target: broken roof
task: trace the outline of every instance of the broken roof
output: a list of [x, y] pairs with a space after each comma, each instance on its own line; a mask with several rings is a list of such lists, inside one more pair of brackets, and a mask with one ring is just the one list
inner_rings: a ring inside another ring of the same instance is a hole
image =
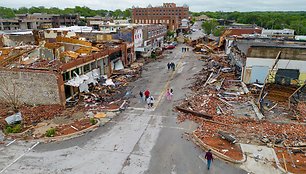
[[247, 56], [247, 57], [262, 58], [270, 58], [274, 59], [277, 55], [279, 51], [282, 51], [282, 53], [280, 57], [280, 59], [302, 60], [305, 61], [306, 61], [306, 56], [305, 58], [306, 52], [306, 47], [298, 46], [251, 46], [248, 51]]
[[234, 28], [232, 29], [226, 29], [223, 33], [222, 35], [225, 36], [242, 36], [244, 34], [260, 34], [262, 31], [262, 29], [254, 28]]

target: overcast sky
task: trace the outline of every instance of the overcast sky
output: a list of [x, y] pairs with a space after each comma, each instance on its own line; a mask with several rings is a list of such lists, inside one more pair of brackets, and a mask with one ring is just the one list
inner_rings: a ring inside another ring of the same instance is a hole
[[[190, 6], [190, 11], [197, 11], [195, 12], [204, 11], [306, 11], [306, 0], [175, 0], [169, 2], [174, 2], [181, 7], [184, 3]], [[37, 6], [54, 7], [64, 8], [68, 7], [81, 6], [85, 6], [89, 7], [93, 9], [108, 9], [106, 10], [124, 9], [129, 8], [133, 6], [146, 7], [150, 4], [154, 6], [160, 5], [164, 2], [168, 2], [170, 1], [156, 0], [0, 0], [0, 6], [9, 7], [13, 8]]]

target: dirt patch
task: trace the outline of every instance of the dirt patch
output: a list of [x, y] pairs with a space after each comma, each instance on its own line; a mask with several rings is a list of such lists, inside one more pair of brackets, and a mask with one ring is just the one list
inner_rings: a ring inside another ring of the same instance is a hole
[[[285, 169], [284, 161], [283, 157], [283, 153], [285, 159], [287, 170], [292, 173], [301, 174], [306, 173], [306, 154], [305, 152], [293, 154], [291, 154], [291, 158], [286, 149], [287, 148], [274, 148], [280, 163], [283, 168]], [[295, 166], [295, 167], [292, 166], [296, 165]]]
[[56, 136], [61, 136], [66, 135], [80, 131], [85, 129], [91, 126], [92, 126], [92, 125], [89, 118], [84, 118], [86, 119], [77, 120], [70, 124], [61, 125], [55, 128], [56, 130]]
[[[225, 140], [220, 138], [221, 137], [213, 137], [207, 136], [209, 137], [201, 136], [202, 135], [201, 134], [196, 132], [196, 135], [199, 136], [200, 134], [201, 138], [201, 140], [206, 144], [212, 147], [216, 150], [224, 155], [229, 157], [235, 160], [237, 160], [239, 161], [243, 159], [243, 154], [241, 150], [239, 145], [229, 143], [229, 142]], [[198, 133], [199, 135], [197, 135]]]

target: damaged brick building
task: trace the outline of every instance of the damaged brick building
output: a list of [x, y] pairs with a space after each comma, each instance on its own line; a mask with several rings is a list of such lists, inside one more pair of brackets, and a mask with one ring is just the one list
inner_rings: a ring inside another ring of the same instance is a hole
[[88, 85], [96, 83], [103, 76], [108, 77], [112, 74], [114, 70], [122, 68], [127, 65], [127, 55], [126, 50], [128, 44], [123, 42], [95, 43], [84, 41], [74, 38], [57, 37], [56, 42], [50, 43], [41, 42], [39, 46], [29, 45], [16, 48], [10, 51], [7, 55], [2, 57], [0, 61], [1, 69], [0, 71], [2, 83], [0, 93], [0, 97], [4, 100], [8, 100], [14, 98], [22, 103], [31, 104], [60, 104], [65, 105], [67, 99], [81, 91], [87, 89]]

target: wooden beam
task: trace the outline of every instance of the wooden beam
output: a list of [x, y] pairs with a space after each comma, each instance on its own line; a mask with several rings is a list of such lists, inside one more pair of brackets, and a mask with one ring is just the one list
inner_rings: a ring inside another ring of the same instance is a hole
[[284, 153], [282, 153], [283, 163], [284, 163], [285, 171], [288, 172], [286, 161], [285, 156], [284, 158]]
[[202, 117], [208, 119], [212, 119], [213, 117], [213, 116], [206, 114], [198, 112], [197, 112], [187, 109], [184, 108], [179, 106], [176, 106], [176, 108], [180, 111], [185, 113], [189, 113], [196, 116]]
[[266, 84], [271, 73], [273, 71], [279, 60], [282, 52], [280, 51], [279, 51], [275, 59], [273, 66], [272, 65], [271, 70], [266, 77], [264, 81], [264, 84], [262, 88], [259, 96], [257, 106], [258, 104], [259, 109], [261, 109], [260, 100], [261, 102], [263, 92], [264, 92]]
[[289, 96], [288, 101], [288, 107], [290, 110], [291, 97], [304, 87], [305, 87], [306, 84], [304, 84], [297, 89]]

